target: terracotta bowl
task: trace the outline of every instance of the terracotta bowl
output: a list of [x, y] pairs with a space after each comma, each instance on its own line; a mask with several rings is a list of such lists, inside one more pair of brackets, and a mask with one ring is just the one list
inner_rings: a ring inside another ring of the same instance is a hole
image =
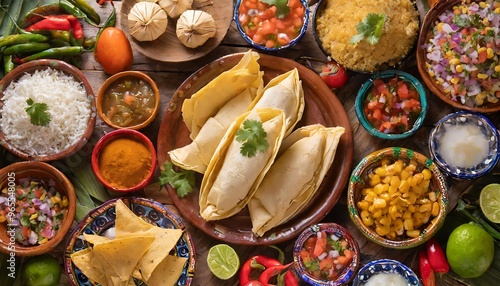
[[241, 24], [240, 20], [239, 22], [240, 14], [239, 9], [242, 3], [242, 0], [237, 0], [234, 10], [234, 15], [233, 19], [239, 32], [244, 39], [253, 47], [260, 50], [267, 52], [275, 52], [283, 50], [291, 47], [298, 43], [302, 39], [306, 32], [309, 21], [309, 6], [306, 0], [300, 0], [305, 9], [303, 23], [298, 36], [290, 41], [288, 44], [277, 47], [267, 47], [254, 41], [245, 31]]
[[7, 254], [14, 252], [18, 256], [31, 256], [38, 255], [52, 251], [59, 243], [63, 241], [73, 222], [76, 209], [76, 198], [73, 186], [66, 176], [56, 168], [44, 162], [30, 162], [24, 161], [9, 165], [0, 170], [0, 189], [9, 188], [13, 183], [18, 184], [20, 180], [25, 178], [42, 179], [47, 182], [54, 181], [56, 190], [62, 195], [67, 197], [69, 204], [65, 213], [61, 227], [57, 232], [55, 236], [43, 244], [34, 246], [24, 246], [17, 242], [13, 242], [8, 232], [10, 228], [4, 223], [0, 223], [0, 251]]
[[[427, 114], [428, 108], [425, 89], [419, 81], [414, 77], [412, 75], [402, 71], [396, 70], [388, 70], [375, 74], [362, 85], [358, 92], [355, 103], [355, 111], [358, 119], [367, 132], [376, 137], [383, 139], [401, 139], [406, 138], [414, 134], [422, 125]], [[373, 80], [381, 78], [384, 82], [396, 76], [415, 87], [419, 95], [419, 99], [421, 107], [421, 110], [412, 126], [407, 131], [400, 133], [385, 133], [380, 131], [370, 123], [364, 111], [364, 103], [366, 99], [371, 93], [373, 86]]]
[[[91, 160], [92, 168], [97, 178], [107, 189], [119, 192], [126, 193], [136, 191], [144, 188], [149, 184], [153, 177], [157, 165], [156, 152], [152, 142], [145, 135], [138, 131], [131, 129], [118, 129], [104, 135], [96, 144], [92, 153]], [[114, 185], [105, 179], [100, 168], [100, 158], [105, 147], [116, 139], [119, 139], [124, 138], [138, 141], [147, 147], [151, 156], [151, 165], [145, 178], [137, 183], [136, 185], [129, 187], [122, 187]]]
[[406, 281], [408, 286], [417, 286], [421, 285], [419, 278], [409, 267], [398, 261], [389, 259], [380, 259], [369, 262], [360, 269], [353, 282], [353, 286], [361, 286], [365, 284], [372, 276], [383, 273], [388, 274], [398, 274], [402, 276]]
[[[346, 285], [353, 279], [360, 265], [360, 250], [357, 241], [352, 236], [347, 229], [335, 223], [319, 223], [321, 224], [312, 225], [300, 234], [295, 243], [293, 253], [295, 265], [295, 269], [297, 273], [301, 278], [304, 281], [311, 285], [337, 286]], [[320, 279], [312, 275], [306, 268], [300, 253], [308, 239], [318, 235], [318, 233], [323, 231], [333, 238], [340, 239], [345, 238], [349, 245], [348, 249], [352, 251], [354, 255], [349, 265], [345, 268], [342, 271], [335, 280], [328, 280]]]
[[15, 146], [5, 138], [5, 134], [0, 130], [0, 145], [15, 155], [25, 160], [42, 161], [52, 161], [64, 158], [76, 152], [85, 145], [92, 134], [95, 124], [96, 118], [94, 93], [88, 81], [83, 73], [77, 68], [63, 61], [47, 59], [33, 61], [20, 65], [7, 74], [0, 82], [0, 107], [4, 106], [3, 100], [4, 92], [10, 84], [17, 81], [22, 76], [27, 73], [32, 74], [36, 71], [45, 70], [49, 68], [61, 71], [74, 77], [76, 81], [81, 82], [81, 83], [85, 89], [90, 102], [90, 114], [85, 131], [79, 140], [67, 148], [55, 154], [47, 154], [31, 155], [29, 154], [19, 146]]
[[[98, 92], [96, 103], [97, 107], [97, 112], [101, 120], [105, 122], [109, 126], [115, 129], [127, 128], [137, 130], [144, 128], [150, 124], [155, 118], [160, 106], [160, 93], [158, 88], [156, 84], [153, 79], [146, 74], [142, 72], [136, 71], [125, 71], [113, 75], [106, 80], [101, 87]], [[146, 119], [140, 123], [135, 125], [123, 127], [113, 123], [105, 114], [109, 110], [104, 110], [103, 102], [107, 91], [114, 83], [125, 78], [129, 78], [142, 80], [149, 84], [154, 92], [155, 104], [154, 109], [151, 115]]]
[[[361, 232], [370, 240], [384, 247], [398, 249], [406, 249], [415, 247], [424, 243], [434, 235], [444, 223], [449, 203], [445, 179], [432, 160], [419, 153], [400, 147], [391, 147], [376, 151], [363, 158], [353, 171], [351, 175], [348, 187], [348, 209], [351, 219]], [[419, 178], [421, 183], [413, 184], [407, 176], [403, 176], [401, 170], [405, 170], [410, 174], [413, 181], [419, 176], [414, 176], [418, 173], [429, 177], [428, 189], [425, 189], [423, 181], [428, 179]], [[388, 183], [383, 180], [390, 177], [383, 174], [382, 170], [377, 168], [382, 166], [392, 166], [383, 168], [387, 172], [394, 172], [400, 180]], [[430, 216], [426, 219], [415, 214], [417, 208], [419, 213], [427, 212], [430, 203]], [[386, 234], [387, 228], [380, 227], [383, 225], [390, 227], [394, 234]], [[399, 168], [393, 163], [400, 159], [404, 164]], [[415, 170], [411, 172], [410, 161]], [[418, 190], [414, 185], [420, 186], [423, 190]], [[408, 231], [419, 230], [418, 234]], [[401, 225], [406, 219], [410, 220], [405, 224]], [[380, 184], [374, 177], [380, 178]], [[382, 212], [379, 217], [377, 210]], [[420, 221], [420, 225], [413, 222]], [[435, 213], [431, 214], [433, 207]], [[394, 205], [397, 209], [391, 209]], [[383, 185], [389, 187], [384, 189]]]
[[[456, 108], [466, 110], [485, 113], [495, 112], [500, 110], [500, 101], [496, 103], [489, 103], [485, 99], [485, 104], [479, 107], [470, 105], [463, 104], [458, 100], [452, 100], [450, 96], [443, 88], [441, 84], [436, 83], [436, 78], [430, 75], [428, 71], [427, 65], [430, 60], [427, 57], [426, 46], [429, 42], [433, 29], [439, 21], [439, 16], [443, 14], [446, 11], [452, 11], [454, 6], [460, 5], [461, 0], [452, 0], [448, 1], [440, 1], [428, 11], [421, 28], [418, 41], [416, 54], [418, 69], [423, 81], [428, 88], [444, 102]], [[498, 63], [498, 54], [496, 57], [496, 65], [500, 64]], [[451, 68], [448, 63], [447, 68]], [[481, 2], [472, 0], [472, 2]]]

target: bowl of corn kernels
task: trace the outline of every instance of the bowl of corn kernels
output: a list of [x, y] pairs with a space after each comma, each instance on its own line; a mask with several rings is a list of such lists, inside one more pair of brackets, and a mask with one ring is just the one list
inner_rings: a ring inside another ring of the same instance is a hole
[[415, 247], [424, 243], [434, 235], [444, 223], [449, 203], [445, 179], [432, 160], [421, 154], [412, 150], [400, 147], [390, 147], [373, 152], [362, 159], [353, 171], [351, 175], [348, 187], [348, 209], [351, 219], [364, 235], [373, 242], [389, 248], [404, 249]]

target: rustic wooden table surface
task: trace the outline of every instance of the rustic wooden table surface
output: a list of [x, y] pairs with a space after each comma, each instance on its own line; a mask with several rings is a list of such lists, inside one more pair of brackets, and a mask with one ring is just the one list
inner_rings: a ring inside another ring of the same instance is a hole
[[[161, 92], [161, 110], [152, 124], [142, 131], [156, 144], [160, 125], [166, 111], [167, 106], [174, 92], [188, 76], [203, 66], [215, 60], [220, 57], [234, 53], [247, 51], [250, 47], [239, 34], [233, 21], [220, 46], [200, 59], [181, 63], [168, 63], [156, 61], [147, 58], [134, 49], [133, 70], [143, 71], [155, 80]], [[370, 75], [354, 73], [350, 73], [348, 83], [340, 89], [334, 92], [342, 103], [347, 113], [351, 123], [354, 141], [354, 152], [353, 167], [366, 155], [371, 152], [385, 147], [396, 146], [403, 146], [429, 156], [427, 140], [430, 130], [437, 121], [454, 110], [428, 91], [429, 110], [423, 127], [413, 136], [407, 139], [393, 141], [381, 140], [371, 136], [362, 128], [355, 115], [354, 104], [356, 94], [361, 85]], [[375, 259], [386, 258], [399, 260], [408, 265], [415, 266], [414, 260], [417, 249], [401, 251], [385, 248], [367, 240], [350, 220], [346, 205], [346, 192], [345, 189], [339, 200], [323, 221], [337, 223], [346, 227], [358, 241], [361, 251], [361, 265]], [[213, 276], [208, 268], [206, 261], [207, 254], [210, 247], [222, 242], [213, 239], [191, 225], [184, 219], [185, 224], [194, 241], [196, 252], [196, 271], [192, 285], [238, 285], [238, 278], [234, 277], [228, 281], [223, 281]], [[294, 59], [302, 56], [308, 56], [325, 59], [326, 57], [319, 48], [314, 39], [310, 24], [306, 35], [296, 46], [289, 50], [274, 55]], [[86, 54], [81, 67], [91, 84], [96, 94], [108, 75], [103, 72], [101, 66], [96, 62], [91, 54]], [[159, 192], [159, 184], [153, 184], [145, 190], [144, 195], [168, 205], [175, 213], [176, 209], [164, 188]], [[250, 246], [232, 245], [237, 252], [242, 263], [252, 255], [271, 252], [268, 247], [260, 246], [254, 247]], [[448, 179], [451, 206], [455, 205], [458, 197], [472, 182]], [[415, 57], [411, 56], [399, 68], [419, 78]], [[105, 19], [111, 10], [111, 5], [100, 7], [93, 1], [88, 1], [93, 3], [101, 18]], [[293, 240], [279, 246], [286, 251], [287, 261], [291, 260], [291, 248]], [[85, 30], [85, 35], [94, 35], [98, 29], [86, 25]], [[422, 17], [425, 10], [422, 0], [416, 0]], [[490, 115], [491, 119], [496, 123], [500, 120], [500, 115]], [[120, 12], [121, 2], [115, 2], [116, 9]], [[117, 28], [122, 20], [118, 12], [118, 19]], [[317, 6], [312, 1], [311, 12]]]

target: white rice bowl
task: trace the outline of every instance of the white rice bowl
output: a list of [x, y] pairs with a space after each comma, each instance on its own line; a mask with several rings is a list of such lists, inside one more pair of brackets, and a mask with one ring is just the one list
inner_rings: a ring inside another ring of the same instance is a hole
[[[92, 103], [83, 84], [67, 73], [50, 68], [24, 74], [18, 79], [10, 83], [3, 93], [3, 105], [0, 109], [0, 129], [9, 145], [24, 152], [30, 156], [46, 156], [58, 153], [70, 147], [79, 141], [86, 131], [91, 113]], [[25, 109], [29, 106], [26, 101], [30, 98], [36, 103], [47, 103], [51, 120], [46, 126], [33, 125], [28, 114]]]

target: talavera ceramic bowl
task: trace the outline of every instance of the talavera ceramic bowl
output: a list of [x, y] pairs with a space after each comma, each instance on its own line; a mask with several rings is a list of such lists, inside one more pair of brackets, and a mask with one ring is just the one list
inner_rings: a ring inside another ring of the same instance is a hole
[[408, 286], [417, 286], [421, 285], [418, 277], [409, 267], [398, 261], [389, 259], [382, 259], [378, 260], [372, 261], [362, 267], [357, 274], [353, 282], [353, 286], [361, 286], [365, 285], [368, 280], [375, 275], [384, 273], [389, 274], [397, 274], [403, 277], [406, 281]]

